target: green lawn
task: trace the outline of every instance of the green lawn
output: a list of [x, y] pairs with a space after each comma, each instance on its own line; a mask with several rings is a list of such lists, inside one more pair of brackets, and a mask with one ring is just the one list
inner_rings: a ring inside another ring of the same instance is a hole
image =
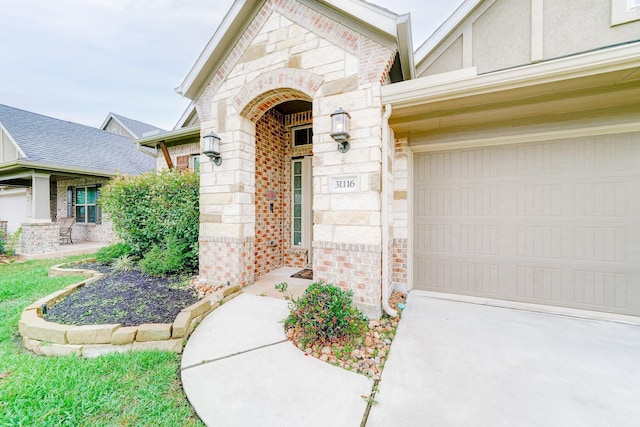
[[32, 354], [23, 348], [18, 330], [18, 321], [23, 308], [37, 299], [82, 279], [78, 277], [47, 278], [47, 269], [55, 264], [80, 258], [75, 257], [62, 260], [41, 260], [9, 265], [0, 265], [0, 426], [202, 426], [185, 397], [179, 382], [179, 356], [171, 353], [150, 352], [110, 355], [92, 359], [73, 357], [49, 358]]

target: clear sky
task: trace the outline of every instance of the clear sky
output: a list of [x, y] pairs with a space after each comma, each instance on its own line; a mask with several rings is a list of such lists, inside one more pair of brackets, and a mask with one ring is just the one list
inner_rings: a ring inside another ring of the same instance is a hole
[[[188, 100], [177, 95], [174, 90], [183, 80], [228, 10], [234, 0], [0, 0], [0, 103], [66, 120], [99, 127], [110, 111], [171, 130], [188, 104]], [[414, 48], [419, 47], [427, 38], [461, 4], [463, 0], [375, 0], [371, 2], [400, 14], [411, 12]]]

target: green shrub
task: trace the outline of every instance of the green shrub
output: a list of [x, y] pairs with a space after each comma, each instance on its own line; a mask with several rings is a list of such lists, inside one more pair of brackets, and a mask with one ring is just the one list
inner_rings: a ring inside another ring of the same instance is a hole
[[96, 260], [101, 263], [105, 263], [110, 262], [115, 259], [120, 258], [125, 255], [129, 255], [131, 252], [131, 248], [128, 244], [124, 243], [119, 243], [112, 245], [108, 246], [101, 249], [96, 253]]
[[4, 247], [6, 255], [11, 256], [15, 255], [16, 247], [21, 238], [22, 227], [19, 227], [16, 231], [10, 234]]
[[115, 258], [112, 263], [113, 270], [118, 271], [132, 271], [135, 267], [135, 260], [130, 254], [124, 254], [119, 257]]
[[0, 254], [4, 254], [5, 253], [5, 249], [4, 244], [5, 243], [3, 239], [0, 239]]
[[[301, 331], [300, 341], [304, 346], [317, 344], [326, 345], [331, 343], [346, 342], [351, 342], [363, 336], [367, 326], [367, 320], [361, 311], [352, 305], [352, 292], [343, 290], [335, 285], [316, 282], [309, 286], [303, 295], [299, 298], [289, 298], [290, 315], [284, 320], [284, 329], [295, 328]], [[283, 283], [275, 287], [286, 296], [287, 284]]]
[[152, 275], [165, 275], [171, 273], [175, 273], [189, 269], [191, 267], [185, 264], [187, 261], [185, 255], [187, 251], [187, 245], [177, 240], [174, 236], [170, 236], [164, 247], [156, 245], [148, 252], [144, 256], [140, 263], [143, 272]]
[[[196, 269], [198, 264], [199, 204], [199, 176], [192, 172], [183, 172], [165, 170], [160, 173], [149, 173], [133, 177], [119, 177], [104, 187], [101, 197], [102, 206], [111, 219], [115, 230], [125, 243], [131, 246], [131, 255], [149, 259], [145, 262], [152, 271], [161, 271], [160, 267], [151, 267], [153, 263], [172, 261], [172, 266], [167, 270], [172, 271], [175, 265], [181, 265], [183, 269]], [[180, 248], [179, 261], [174, 259], [178, 254]]]

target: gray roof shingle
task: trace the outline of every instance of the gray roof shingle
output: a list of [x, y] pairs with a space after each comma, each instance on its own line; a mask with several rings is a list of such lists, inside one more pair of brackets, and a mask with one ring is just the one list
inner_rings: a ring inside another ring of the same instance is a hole
[[145, 133], [150, 132], [164, 132], [165, 130], [149, 124], [120, 115], [113, 113], [109, 115], [116, 119], [131, 132], [133, 133], [135, 138], [139, 138], [143, 137]]
[[154, 169], [156, 164], [155, 159], [140, 152], [135, 144], [128, 138], [110, 133], [99, 129], [26, 111], [0, 104], [0, 121], [10, 135], [27, 156], [24, 160], [62, 166], [68, 168], [88, 168], [111, 174], [116, 173], [137, 174]]

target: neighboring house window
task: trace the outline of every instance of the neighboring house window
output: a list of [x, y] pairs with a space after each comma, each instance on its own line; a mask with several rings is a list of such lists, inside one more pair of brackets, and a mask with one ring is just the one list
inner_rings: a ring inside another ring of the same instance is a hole
[[618, 25], [640, 20], [640, 0], [611, 0], [611, 25]]
[[294, 147], [307, 145], [312, 143], [312, 139], [313, 135], [312, 125], [306, 125], [292, 128], [292, 133], [293, 145]]
[[92, 187], [75, 187], [75, 195], [74, 199], [75, 211], [75, 218], [77, 223], [100, 223], [100, 208], [98, 203], [100, 192], [100, 187], [96, 186]]
[[181, 171], [191, 170], [195, 172], [199, 172], [200, 162], [200, 158], [199, 154], [194, 154], [190, 155], [184, 155], [176, 157], [176, 170]]

